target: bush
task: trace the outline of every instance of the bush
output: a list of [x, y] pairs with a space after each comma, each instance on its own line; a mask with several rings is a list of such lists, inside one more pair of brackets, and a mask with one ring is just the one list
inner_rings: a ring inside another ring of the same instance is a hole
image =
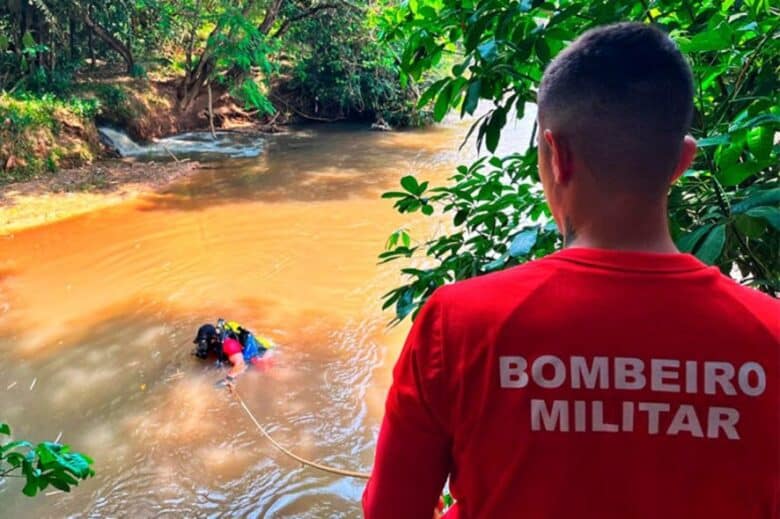
[[13, 96], [0, 93], [0, 184], [28, 179], [38, 173], [45, 171], [53, 172], [58, 169], [61, 160], [80, 162], [91, 160], [93, 151], [89, 142], [71, 141], [64, 143], [56, 137], [63, 131], [63, 122], [81, 127], [82, 138], [88, 135], [92, 120], [98, 112], [100, 105], [99, 101], [92, 99], [71, 98], [66, 100], [60, 99], [51, 94], [37, 95], [26, 93]]

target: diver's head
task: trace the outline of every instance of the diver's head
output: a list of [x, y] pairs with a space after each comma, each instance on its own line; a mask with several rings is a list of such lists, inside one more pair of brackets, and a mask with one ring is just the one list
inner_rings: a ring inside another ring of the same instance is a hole
[[198, 330], [196, 337], [193, 342], [196, 346], [195, 351], [192, 353], [200, 359], [205, 359], [212, 353], [219, 355], [221, 349], [217, 330], [213, 325], [207, 324], [203, 324]]
[[220, 335], [226, 330], [226, 322], [223, 318], [219, 318], [217, 321], [216, 328], [216, 332], [219, 336]]

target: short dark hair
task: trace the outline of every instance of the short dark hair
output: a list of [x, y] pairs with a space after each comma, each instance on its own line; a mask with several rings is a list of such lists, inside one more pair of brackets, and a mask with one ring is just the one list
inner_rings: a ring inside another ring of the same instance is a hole
[[605, 188], [655, 195], [665, 191], [680, 155], [682, 141], [690, 126], [693, 110], [693, 81], [690, 66], [669, 36], [654, 26], [638, 23], [619, 23], [593, 29], [584, 33], [554, 59], [546, 69], [538, 91], [539, 118], [543, 129], [550, 129], [567, 140], [593, 173], [605, 181]]

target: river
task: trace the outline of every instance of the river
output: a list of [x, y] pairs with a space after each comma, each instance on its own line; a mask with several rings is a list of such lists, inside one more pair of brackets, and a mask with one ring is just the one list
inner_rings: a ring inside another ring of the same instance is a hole
[[[281, 443], [308, 458], [349, 469], [369, 472], [391, 368], [409, 325], [387, 328], [391, 313], [381, 311], [380, 295], [399, 283], [399, 265], [376, 265], [387, 235], [401, 226], [411, 227], [415, 238], [424, 239], [437, 231], [436, 219], [398, 214], [379, 196], [409, 172], [425, 180], [442, 181], [474, 153], [457, 151], [470, 123], [454, 122], [425, 129], [399, 132], [374, 132], [352, 125], [315, 126], [265, 138], [260, 156], [207, 161], [199, 173], [156, 194], [78, 217], [0, 237], [0, 420], [11, 424], [17, 437], [38, 441], [57, 438], [94, 458], [97, 475], [67, 494], [49, 490], [34, 500], [22, 495], [17, 480], [0, 484], [0, 517], [359, 517], [364, 482], [317, 472], [282, 456], [265, 441], [226, 392], [212, 387], [223, 373], [189, 355], [197, 326], [220, 317], [236, 320], [280, 345], [272, 368], [242, 376], [238, 387], [250, 407]], [[531, 126], [523, 121], [504, 136], [505, 148], [523, 148]]]

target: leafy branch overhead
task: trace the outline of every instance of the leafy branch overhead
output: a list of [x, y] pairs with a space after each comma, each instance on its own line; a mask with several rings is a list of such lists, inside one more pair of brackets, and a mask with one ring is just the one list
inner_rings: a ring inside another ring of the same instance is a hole
[[[79, 481], [94, 476], [94, 471], [91, 467], [93, 460], [83, 454], [71, 451], [69, 446], [53, 442], [43, 442], [36, 445], [24, 440], [0, 441], [0, 480], [7, 478], [22, 478], [26, 480], [22, 490], [25, 495], [32, 497], [49, 486], [68, 493], [72, 487], [78, 485]], [[8, 424], [0, 423], [0, 437], [5, 436], [10, 437], [11, 430]]]
[[[780, 191], [777, 135], [780, 128], [780, 8], [765, 0], [693, 2], [689, 0], [638, 1], [442, 0], [411, 0], [385, 15], [387, 37], [405, 43], [400, 59], [406, 80], [425, 83], [419, 106], [432, 105], [436, 121], [455, 109], [462, 117], [475, 114], [479, 103], [488, 103], [491, 109], [475, 121], [471, 130], [479, 147], [495, 153], [507, 122], [524, 116], [527, 105], [535, 103], [537, 88], [547, 63], [565, 46], [588, 28], [618, 21], [631, 20], [657, 24], [668, 32], [690, 59], [697, 85], [693, 131], [701, 149], [693, 166], [669, 192], [670, 227], [679, 248], [770, 294], [780, 292]], [[507, 157], [482, 158], [470, 166], [461, 166], [447, 186], [431, 187], [410, 176], [401, 181], [403, 190], [385, 194], [400, 212], [441, 213], [451, 217], [453, 231], [410, 249], [401, 244], [381, 254], [382, 261], [424, 255], [433, 260], [432, 267], [405, 270], [409, 282], [386, 294], [385, 307], [396, 305], [396, 320], [415, 311], [439, 285], [514, 265], [549, 253], [558, 246], [538, 182], [535, 141], [532, 137], [529, 147]], [[455, 63], [436, 82], [425, 81], [427, 72], [439, 68], [446, 56]]]

